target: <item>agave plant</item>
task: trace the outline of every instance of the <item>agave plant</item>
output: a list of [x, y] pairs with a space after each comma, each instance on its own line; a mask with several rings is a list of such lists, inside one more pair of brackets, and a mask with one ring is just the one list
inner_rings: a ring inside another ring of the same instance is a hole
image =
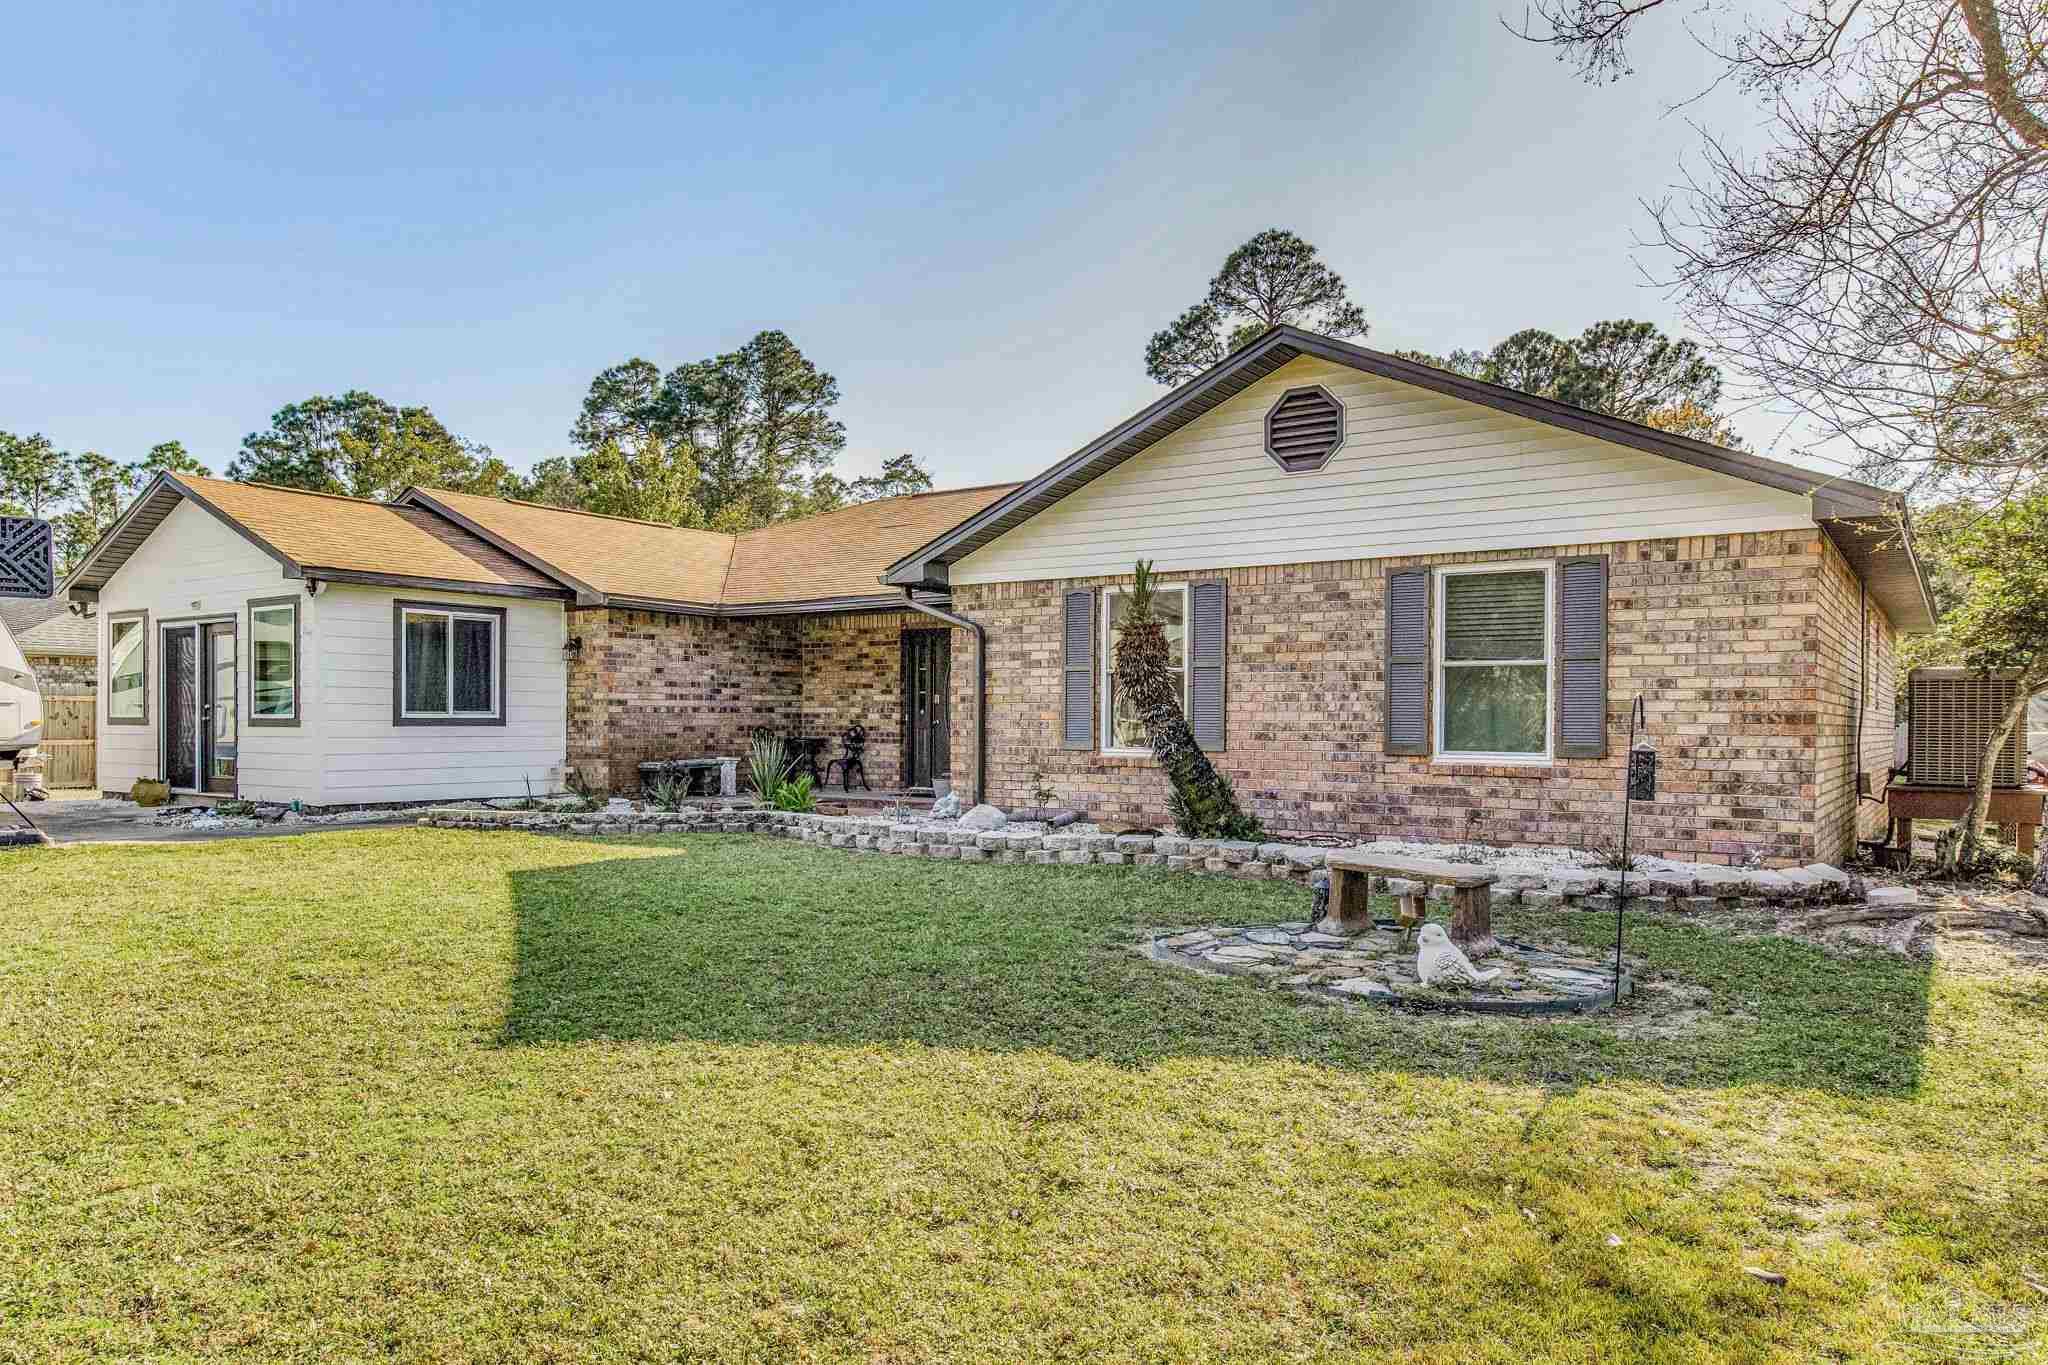
[[757, 734], [752, 741], [748, 763], [749, 776], [755, 790], [763, 800], [772, 800], [775, 792], [785, 779], [791, 765], [785, 744], [780, 738], [765, 734]]
[[1113, 662], [1115, 685], [1120, 695], [1129, 699], [1144, 723], [1147, 739], [1170, 782], [1169, 811], [1182, 835], [1190, 837], [1257, 839], [1264, 833], [1260, 822], [1241, 808], [1228, 778], [1217, 772], [1200, 748], [1183, 713], [1173, 676], [1164, 628], [1153, 609], [1154, 577], [1151, 561], [1137, 560], [1134, 569], [1134, 582], [1121, 617]]

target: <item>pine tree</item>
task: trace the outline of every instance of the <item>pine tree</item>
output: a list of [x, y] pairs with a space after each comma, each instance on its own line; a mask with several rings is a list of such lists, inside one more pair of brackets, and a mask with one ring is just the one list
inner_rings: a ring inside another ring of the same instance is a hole
[[1264, 835], [1260, 822], [1241, 808], [1228, 778], [1217, 772], [1199, 746], [1183, 713], [1171, 669], [1165, 631], [1153, 608], [1153, 574], [1150, 562], [1141, 560], [1135, 564], [1133, 586], [1120, 621], [1113, 663], [1116, 690], [1134, 705], [1145, 726], [1147, 738], [1170, 783], [1169, 812], [1185, 837], [1256, 839]]

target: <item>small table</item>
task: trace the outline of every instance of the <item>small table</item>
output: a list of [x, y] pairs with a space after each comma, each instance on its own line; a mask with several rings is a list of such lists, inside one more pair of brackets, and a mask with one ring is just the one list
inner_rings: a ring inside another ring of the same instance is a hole
[[[1338, 933], [1364, 933], [1373, 927], [1368, 904], [1371, 876], [1377, 875], [1427, 884], [1444, 884], [1453, 888], [1453, 912], [1448, 936], [1471, 957], [1479, 957], [1497, 948], [1490, 926], [1491, 887], [1499, 875], [1472, 865], [1401, 856], [1368, 854], [1351, 848], [1329, 851], [1325, 861], [1331, 877], [1328, 917]], [[1418, 927], [1425, 917], [1422, 891], [1401, 892], [1399, 921], [1406, 931]]]

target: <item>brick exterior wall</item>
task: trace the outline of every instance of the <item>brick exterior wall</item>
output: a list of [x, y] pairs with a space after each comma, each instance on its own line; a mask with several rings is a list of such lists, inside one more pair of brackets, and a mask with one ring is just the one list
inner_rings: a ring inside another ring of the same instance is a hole
[[572, 770], [595, 791], [639, 792], [638, 763], [655, 759], [747, 754], [755, 727], [764, 725], [784, 734], [795, 728], [801, 711], [799, 617], [728, 619], [613, 609], [579, 610], [571, 614], [570, 633], [583, 643], [569, 665], [567, 759]]
[[[1227, 750], [1213, 757], [1272, 830], [1471, 840], [1500, 844], [1589, 845], [1617, 838], [1629, 702], [1645, 693], [1650, 735], [1661, 751], [1660, 800], [1634, 814], [1639, 851], [1729, 864], [1754, 856], [1772, 864], [1839, 859], [1847, 853], [1854, 786], [1846, 761], [1855, 663], [1840, 641], [1844, 621], [1853, 647], [1858, 608], [1855, 579], [1819, 530], [1811, 528], [1757, 534], [1649, 540], [1504, 552], [1174, 573], [1173, 582], [1215, 577], [1227, 582]], [[1590, 554], [1609, 554], [1609, 757], [1530, 768], [1449, 764], [1382, 753], [1384, 589], [1389, 568]], [[1103, 819], [1165, 827], [1165, 783], [1150, 758], [1112, 758], [1058, 747], [1062, 591], [1120, 578], [956, 586], [952, 608], [983, 623], [990, 636], [989, 800], [1006, 807], [1032, 803], [1033, 773], [1043, 773], [1062, 801]], [[954, 632], [953, 765], [956, 786], [972, 781], [972, 637]], [[1874, 688], [1865, 728], [1865, 753], [1889, 752], [1889, 695]], [[1873, 658], [1872, 673], [1889, 688], [1890, 665]]]
[[86, 696], [95, 695], [97, 690], [97, 660], [92, 656], [60, 656], [28, 653], [25, 657], [30, 670], [36, 674], [40, 690], [47, 695], [69, 695]]
[[867, 727], [865, 768], [868, 784], [875, 789], [899, 788], [902, 776], [903, 709], [901, 696], [902, 630], [940, 624], [918, 612], [805, 617], [801, 629], [802, 686], [801, 713], [806, 733], [826, 736], [832, 741], [821, 755], [821, 765], [841, 752], [841, 735], [854, 723]]
[[[1866, 601], [1851, 567], [1832, 543], [1823, 542], [1821, 610], [1818, 624], [1822, 682], [1819, 694], [1817, 758], [1817, 847], [1842, 850], [1845, 855], [1859, 838], [1882, 838], [1888, 830], [1888, 813], [1881, 800], [1895, 750], [1897, 638], [1887, 616], [1874, 601]], [[1869, 776], [1873, 800], [1858, 798], [1858, 767]], [[1856, 762], [1860, 718], [1861, 763]]]
[[569, 669], [568, 763], [592, 789], [635, 794], [639, 785], [638, 763], [665, 758], [747, 754], [756, 726], [829, 737], [820, 765], [839, 755], [843, 731], [857, 722], [867, 727], [866, 775], [871, 788], [898, 787], [902, 773], [901, 633], [938, 624], [918, 612], [886, 612], [806, 617], [712, 618], [598, 608], [573, 613], [570, 632], [583, 642]]

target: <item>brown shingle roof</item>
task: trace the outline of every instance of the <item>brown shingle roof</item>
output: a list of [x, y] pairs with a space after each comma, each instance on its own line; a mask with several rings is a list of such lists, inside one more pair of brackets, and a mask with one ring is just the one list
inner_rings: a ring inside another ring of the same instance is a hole
[[415, 490], [417, 496], [608, 597], [725, 608], [895, 595], [878, 577], [892, 561], [1000, 497], [1015, 485], [996, 486], [911, 495], [862, 504], [733, 536], [436, 489]]
[[732, 555], [734, 537], [725, 534], [436, 489], [420, 489], [424, 497], [573, 578], [609, 596], [716, 605]]
[[302, 568], [321, 568], [514, 588], [560, 589], [559, 584], [484, 540], [426, 510], [328, 494], [184, 475], [172, 476], [205, 503]]
[[866, 503], [736, 536], [442, 490], [412, 489], [394, 503], [176, 474], [154, 482], [66, 581], [66, 590], [100, 588], [181, 499], [190, 498], [309, 577], [371, 576], [357, 581], [417, 580], [477, 586], [477, 591], [560, 594], [587, 603], [606, 601], [729, 612], [850, 606], [848, 599], [896, 599], [878, 577], [892, 561], [1011, 491], [1008, 485], [912, 495]]
[[859, 504], [804, 519], [772, 525], [740, 535], [721, 601], [727, 607], [854, 596], [892, 595], [878, 579], [891, 563], [987, 506], [1017, 485], [1006, 484], [903, 496]]

